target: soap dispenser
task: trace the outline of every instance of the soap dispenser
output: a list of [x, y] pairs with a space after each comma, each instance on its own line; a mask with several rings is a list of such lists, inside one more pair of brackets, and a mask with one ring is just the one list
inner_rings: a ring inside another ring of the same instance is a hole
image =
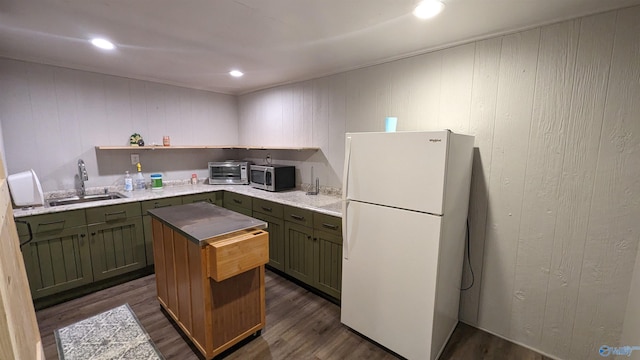
[[124, 184], [124, 190], [128, 192], [133, 190], [133, 178], [130, 176], [129, 171], [125, 171]]
[[145, 188], [145, 180], [141, 170], [141, 163], [137, 163], [137, 172], [135, 180], [135, 190], [144, 190]]

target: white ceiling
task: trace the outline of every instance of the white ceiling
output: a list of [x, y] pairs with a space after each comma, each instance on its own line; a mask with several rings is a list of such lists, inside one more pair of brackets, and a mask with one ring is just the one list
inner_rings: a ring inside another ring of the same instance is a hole
[[[239, 94], [279, 84], [309, 79], [425, 52], [453, 44], [607, 10], [638, 4], [640, 0], [445, 0], [446, 7], [441, 15], [431, 20], [419, 20], [410, 14], [417, 1], [409, 0], [109, 0], [0, 0], [0, 57], [6, 57], [232, 94]], [[96, 49], [86, 41], [93, 36], [102, 36], [110, 39], [119, 47], [112, 52]], [[235, 68], [246, 72], [243, 78], [230, 78], [228, 71]]]

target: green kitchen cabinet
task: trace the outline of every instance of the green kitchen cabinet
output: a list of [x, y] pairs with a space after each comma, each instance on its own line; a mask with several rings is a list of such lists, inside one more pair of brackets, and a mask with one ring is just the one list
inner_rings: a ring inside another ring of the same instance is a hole
[[223, 198], [223, 206], [228, 209], [248, 216], [252, 216], [252, 197], [245, 195], [225, 191]]
[[338, 299], [341, 297], [342, 263], [342, 245], [341, 220], [340, 218], [318, 213], [314, 213], [314, 267], [315, 273], [313, 286], [326, 293]]
[[91, 260], [94, 280], [97, 281], [128, 273], [146, 267], [145, 243], [141, 213], [141, 208], [139, 203], [124, 204], [86, 209], [91, 253]]
[[285, 236], [285, 273], [309, 285], [313, 286], [314, 282], [314, 249], [313, 230], [312, 228], [287, 221], [284, 222]]
[[146, 261], [147, 265], [151, 265], [154, 264], [153, 249], [153, 242], [152, 231], [151, 218], [147, 211], [151, 209], [171, 206], [182, 205], [183, 203], [182, 197], [169, 197], [167, 198], [163, 198], [151, 200], [143, 201], [140, 204], [142, 217], [145, 247]]
[[283, 205], [260, 199], [253, 198], [253, 217], [260, 220], [267, 222], [268, 226], [267, 230], [269, 234], [269, 266], [281, 271], [285, 271], [285, 249], [284, 226], [284, 222], [282, 218], [282, 211]]
[[182, 204], [188, 204], [198, 202], [208, 202], [215, 205], [219, 206], [223, 206], [223, 191], [216, 191], [214, 192], [210, 192], [188, 195], [182, 196]]
[[29, 227], [31, 228], [32, 240], [21, 248], [33, 300], [89, 284], [93, 281], [90, 247], [87, 234], [85, 210], [75, 210], [71, 211], [26, 217], [18, 219], [17, 228], [21, 243], [29, 239]]
[[340, 218], [289, 206], [285, 206], [284, 210], [285, 226], [285, 273], [339, 300], [341, 295], [342, 258], [342, 231]]

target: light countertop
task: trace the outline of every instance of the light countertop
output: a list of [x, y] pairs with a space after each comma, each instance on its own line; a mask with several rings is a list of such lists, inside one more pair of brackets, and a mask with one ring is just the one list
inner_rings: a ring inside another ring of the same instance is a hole
[[161, 190], [147, 190], [127, 192], [118, 191], [124, 198], [50, 207], [46, 205], [29, 209], [13, 209], [15, 218], [21, 217], [103, 206], [157, 199], [162, 198], [218, 191], [228, 191], [274, 202], [306, 209], [334, 216], [341, 217], [342, 205], [342, 199], [337, 196], [320, 194], [316, 195], [306, 195], [306, 192], [297, 189], [278, 192], [270, 192], [254, 188], [249, 185], [212, 185], [200, 183], [195, 185], [178, 185], [166, 186]]
[[182, 205], [165, 207], [149, 210], [150, 215], [160, 220], [175, 230], [181, 233], [189, 240], [203, 246], [221, 236], [248, 229], [267, 229], [267, 223], [263, 221], [205, 202], [198, 202]]

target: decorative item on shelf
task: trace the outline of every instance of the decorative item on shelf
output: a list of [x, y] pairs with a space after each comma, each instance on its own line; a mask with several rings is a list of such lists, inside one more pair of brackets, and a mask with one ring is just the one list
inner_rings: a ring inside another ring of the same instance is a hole
[[165, 136], [167, 135], [163, 136], [163, 146], [170, 146], [170, 136]]
[[198, 184], [198, 181], [197, 174], [193, 173], [191, 177], [191, 184], [196, 185]]
[[144, 146], [144, 141], [141, 135], [137, 133], [131, 134], [129, 142], [130, 146]]
[[386, 117], [385, 122], [385, 132], [396, 132], [397, 125], [398, 119], [397, 117]]

